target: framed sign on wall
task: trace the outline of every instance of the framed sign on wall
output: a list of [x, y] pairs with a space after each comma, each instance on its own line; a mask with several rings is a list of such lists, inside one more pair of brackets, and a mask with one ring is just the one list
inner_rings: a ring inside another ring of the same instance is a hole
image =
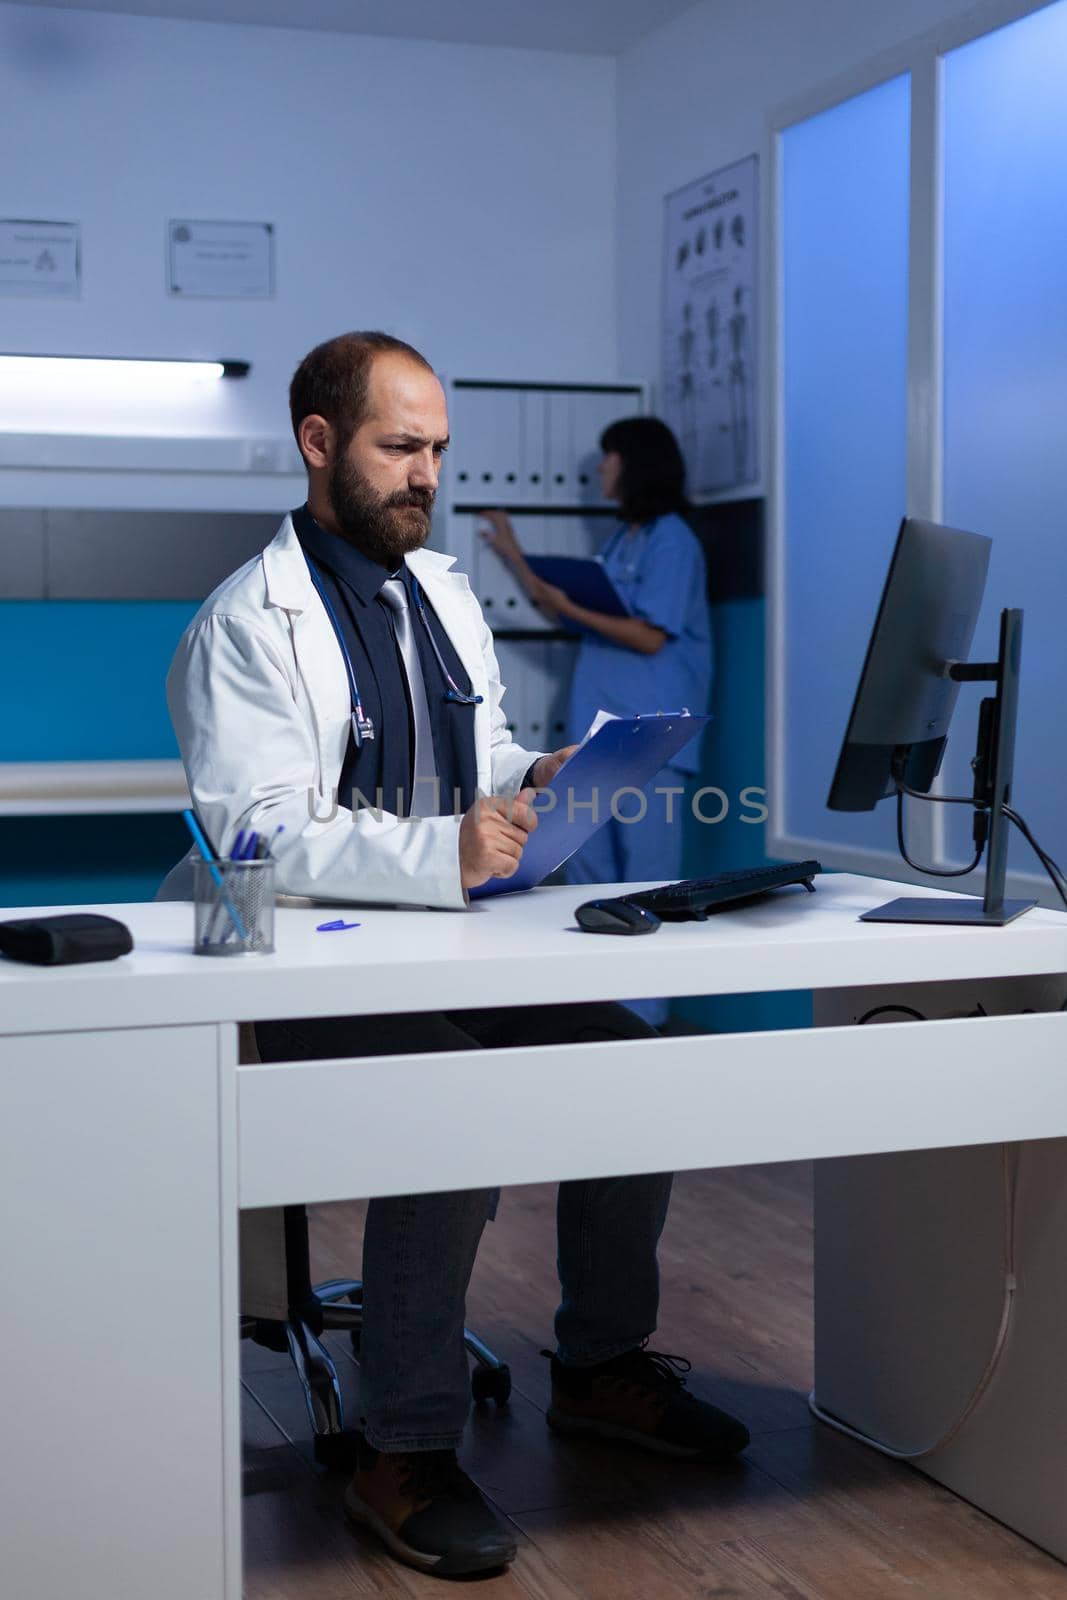
[[268, 299], [274, 296], [274, 226], [269, 223], [223, 222], [171, 219], [167, 231], [167, 283], [169, 293], [177, 297]]

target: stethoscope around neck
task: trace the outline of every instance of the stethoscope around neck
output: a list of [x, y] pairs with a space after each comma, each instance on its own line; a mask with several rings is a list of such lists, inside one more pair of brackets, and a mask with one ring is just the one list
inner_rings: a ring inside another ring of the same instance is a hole
[[[344, 661], [353, 710], [351, 719], [353, 737], [357, 748], [361, 748], [365, 740], [373, 740], [375, 736], [373, 720], [364, 710], [351, 657], [334, 609], [322, 583], [321, 576], [312, 558], [304, 551], [305, 557], [313, 585], [323, 604], [331, 624]], [[446, 702], [469, 706], [483, 703], [482, 695], [464, 693], [455, 682], [442, 655], [429, 623], [418, 579], [411, 573], [411, 588], [416, 607], [424, 628], [434, 656], [447, 685], [442, 697]]]

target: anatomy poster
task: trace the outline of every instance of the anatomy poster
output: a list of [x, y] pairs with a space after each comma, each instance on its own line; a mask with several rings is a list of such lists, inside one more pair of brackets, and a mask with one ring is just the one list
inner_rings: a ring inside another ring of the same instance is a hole
[[757, 477], [758, 409], [755, 322], [758, 159], [754, 156], [716, 172], [666, 197], [662, 372], [662, 412], [679, 440], [687, 463], [689, 493], [697, 497], [752, 483]]

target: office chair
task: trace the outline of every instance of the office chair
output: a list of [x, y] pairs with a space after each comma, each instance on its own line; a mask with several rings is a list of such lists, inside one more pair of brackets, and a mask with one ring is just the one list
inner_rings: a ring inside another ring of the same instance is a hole
[[[355, 1461], [355, 1430], [345, 1428], [341, 1386], [333, 1360], [319, 1336], [327, 1329], [348, 1329], [357, 1361], [362, 1320], [362, 1284], [359, 1280], [333, 1279], [314, 1285], [311, 1280], [307, 1210], [302, 1204], [241, 1214], [241, 1254], [242, 1306], [257, 1307], [241, 1317], [241, 1336], [274, 1350], [289, 1353], [304, 1389], [316, 1461], [329, 1468], [352, 1468]], [[464, 1329], [465, 1348], [476, 1358], [471, 1383], [474, 1402], [507, 1404], [511, 1388], [510, 1370], [471, 1331]], [[279, 1297], [278, 1268], [284, 1266], [284, 1293]], [[270, 1284], [272, 1275], [275, 1285], [272, 1299]]]
[[[356, 1432], [345, 1427], [341, 1387], [334, 1363], [320, 1336], [326, 1329], [347, 1329], [357, 1361], [362, 1323], [362, 1284], [360, 1280], [336, 1279], [312, 1284], [307, 1211], [303, 1204], [240, 1212], [240, 1272], [241, 1336], [291, 1357], [304, 1390], [317, 1462], [329, 1468], [349, 1468], [354, 1465]], [[476, 1361], [471, 1377], [472, 1397], [478, 1403], [507, 1404], [511, 1389], [510, 1369], [466, 1327], [463, 1342]], [[260, 1061], [252, 1025], [239, 1025], [239, 1060], [244, 1064]]]

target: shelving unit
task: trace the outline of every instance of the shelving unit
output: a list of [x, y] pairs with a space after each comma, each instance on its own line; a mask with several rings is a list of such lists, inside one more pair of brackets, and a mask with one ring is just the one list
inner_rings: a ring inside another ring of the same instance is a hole
[[508, 512], [524, 547], [529, 553], [590, 556], [598, 549], [618, 509], [600, 498], [596, 468], [600, 434], [611, 421], [646, 410], [646, 387], [638, 383], [548, 383], [454, 378], [448, 383], [452, 446], [447, 473], [446, 545], [468, 577], [493, 633], [507, 695], [505, 705], [514, 737], [530, 748], [555, 748], [566, 735], [565, 711], [576, 637], [551, 625], [532, 607], [504, 564], [478, 535], [479, 517], [485, 509], [496, 508]]

